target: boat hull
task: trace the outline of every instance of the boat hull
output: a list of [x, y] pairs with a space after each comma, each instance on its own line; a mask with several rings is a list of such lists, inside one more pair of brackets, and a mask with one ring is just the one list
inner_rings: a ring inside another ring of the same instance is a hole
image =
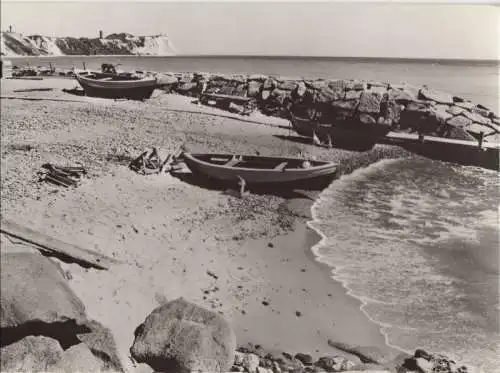
[[[279, 188], [288, 187], [306, 189], [322, 189], [330, 184], [333, 179], [337, 176], [337, 165], [332, 163], [322, 162], [322, 164], [308, 168], [296, 168], [280, 170], [270, 169], [258, 169], [242, 167], [230, 167], [223, 165], [217, 165], [197, 159], [197, 154], [184, 154], [183, 159], [193, 174], [198, 175], [210, 180], [225, 184], [233, 184], [238, 182], [239, 178], [243, 178], [248, 185], [258, 186], [272, 188]], [[258, 158], [265, 161], [266, 159], [278, 162], [297, 162], [296, 158], [282, 158], [250, 157], [248, 158]], [[231, 155], [220, 155], [229, 157]]]
[[122, 98], [136, 100], [144, 100], [150, 98], [153, 92], [158, 86], [155, 79], [140, 80], [104, 81], [95, 80], [76, 74], [76, 78], [84, 90], [86, 96], [117, 99]]

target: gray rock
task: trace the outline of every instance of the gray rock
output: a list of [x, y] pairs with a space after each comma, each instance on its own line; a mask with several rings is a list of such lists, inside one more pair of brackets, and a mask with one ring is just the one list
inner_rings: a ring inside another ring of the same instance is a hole
[[307, 87], [308, 88], [316, 90], [318, 90], [318, 91], [329, 87], [328, 81], [319, 79], [321, 80], [308, 80], [304, 81], [304, 82]]
[[334, 90], [328, 87], [326, 87], [317, 91], [316, 98], [316, 102], [320, 103], [329, 104], [336, 100], [343, 99], [345, 95], [344, 91], [336, 90]]
[[359, 105], [357, 111], [363, 113], [380, 113], [380, 104], [382, 99], [382, 95], [375, 93], [371, 93], [366, 91], [361, 94]]
[[277, 88], [278, 84], [276, 80], [272, 78], [268, 78], [264, 83], [263, 88], [265, 90], [272, 90], [275, 88]]
[[242, 365], [248, 373], [256, 373], [260, 363], [260, 359], [257, 355], [250, 353], [245, 353], [243, 357], [241, 366]]
[[[347, 359], [343, 357], [335, 356], [337, 357], [322, 357], [314, 364], [318, 367], [328, 372], [339, 372], [343, 370], [346, 370], [347, 365]], [[348, 365], [353, 366], [353, 363]]]
[[297, 353], [294, 358], [299, 361], [303, 363], [305, 365], [312, 365], [314, 361], [311, 355], [302, 353]]
[[255, 80], [248, 82], [247, 96], [250, 97], [257, 97], [259, 94], [263, 85], [263, 83], [259, 81]]
[[303, 82], [299, 82], [295, 90], [296, 94], [300, 97], [303, 97], [305, 94], [307, 90], [306, 84]]
[[358, 104], [358, 100], [351, 100], [347, 101], [341, 100], [336, 101], [332, 102], [332, 107], [337, 110], [340, 110], [353, 114]]
[[475, 105], [472, 103], [468, 101], [464, 101], [466, 102], [456, 102], [455, 105], [464, 109], [471, 111], [472, 109]]
[[476, 123], [472, 123], [472, 124], [466, 127], [465, 129], [469, 132], [475, 134], [480, 135], [481, 131], [485, 136], [491, 135], [497, 133], [491, 127], [483, 125]]
[[444, 104], [452, 104], [454, 103], [452, 95], [447, 93], [434, 90], [427, 88], [422, 88], [419, 92], [419, 98], [421, 98]]
[[463, 128], [469, 126], [471, 123], [472, 125], [472, 120], [469, 119], [462, 115], [458, 115], [448, 120], [447, 121], [446, 123], [451, 126], [458, 128]]
[[341, 90], [341, 91], [345, 90], [347, 85], [345, 80], [331, 80], [327, 82], [328, 86], [333, 90]]
[[217, 313], [204, 309], [181, 298], [179, 298], [155, 309], [136, 330], [134, 343], [131, 349], [132, 356], [136, 361], [147, 364], [157, 371], [168, 371], [173, 369], [182, 372], [197, 370], [215, 372], [225, 372], [232, 366], [234, 359], [234, 353], [236, 346], [236, 338], [228, 322]]
[[115, 341], [111, 331], [95, 321], [88, 321], [84, 326], [90, 330], [86, 333], [81, 333], [77, 335], [77, 338], [87, 346], [93, 354], [99, 357], [105, 370], [109, 370], [122, 372], [124, 370], [119, 357]]
[[417, 100], [417, 96], [412, 94], [412, 92], [396, 89], [392, 89], [388, 91], [389, 97], [392, 101], [393, 100], [398, 103], [405, 104], [412, 102], [416, 100]]
[[464, 116], [474, 122], [481, 124], [487, 125], [492, 122], [490, 120], [490, 119], [481, 115], [477, 113], [465, 111], [461, 114]]
[[473, 106], [471, 111], [484, 117], [489, 117], [492, 113], [493, 112], [489, 109], [481, 105], [476, 105], [474, 106]]
[[0, 350], [1, 355], [0, 366], [2, 372], [45, 372], [50, 371], [50, 367], [58, 363], [63, 356], [63, 350], [57, 340], [43, 336], [28, 336], [16, 342], [3, 347]]
[[89, 348], [83, 343], [72, 346], [64, 351], [63, 355], [59, 361], [50, 368], [50, 371], [55, 372], [66, 372], [70, 373], [75, 372], [94, 372], [92, 373], [109, 371], [97, 357], [93, 355]]
[[367, 89], [367, 83], [363, 81], [355, 80], [349, 80], [345, 81], [345, 89], [348, 90], [357, 90], [362, 91]]
[[416, 367], [420, 370], [421, 373], [429, 373], [433, 372], [433, 370], [434, 364], [430, 361], [427, 360], [422, 357], [417, 357], [419, 358], [415, 358], [415, 363]]
[[1, 255], [2, 268], [1, 272], [0, 291], [1, 304], [0, 323], [1, 328], [16, 327], [29, 322], [60, 323], [74, 320], [78, 324], [83, 324], [86, 320], [85, 308], [83, 304], [70, 288], [64, 278], [61, 268], [51, 260], [37, 253], [10, 253]]
[[435, 105], [437, 106], [431, 108], [431, 111], [439, 123], [444, 124], [449, 119], [453, 117], [454, 116], [447, 111], [448, 107], [449, 106], [443, 105]]
[[350, 90], [345, 92], [345, 96], [344, 98], [345, 100], [349, 100], [360, 99], [361, 96], [363, 92], [362, 91]]
[[443, 136], [445, 137], [459, 140], [476, 141], [476, 139], [470, 134], [466, 131], [466, 128], [463, 128], [446, 125]]
[[358, 119], [360, 123], [368, 125], [372, 125], [378, 122], [371, 116], [372, 115], [362, 113], [358, 117]]
[[285, 80], [287, 81], [282, 81], [278, 82], [278, 86], [277, 88], [281, 90], [292, 91], [297, 88], [298, 83], [297, 81], [289, 80]]
[[248, 81], [259, 81], [263, 83], [265, 81], [270, 78], [266, 75], [260, 74], [253, 74], [248, 77]]
[[453, 105], [448, 107], [447, 107], [446, 111], [451, 114], [455, 116], [461, 114], [465, 109], [459, 106]]

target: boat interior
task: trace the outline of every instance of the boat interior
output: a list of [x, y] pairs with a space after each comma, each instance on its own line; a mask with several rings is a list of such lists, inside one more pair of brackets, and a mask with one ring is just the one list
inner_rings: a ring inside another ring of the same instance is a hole
[[310, 161], [299, 159], [273, 158], [231, 155], [196, 155], [195, 157], [200, 160], [213, 164], [222, 166], [238, 168], [243, 168], [262, 169], [271, 170], [302, 169], [320, 165], [325, 162]]
[[100, 73], [97, 72], [86, 75], [87, 78], [95, 80], [104, 81], [132, 81], [141, 80], [141, 77], [135, 76], [131, 74], [124, 74], [112, 75], [108, 73]]

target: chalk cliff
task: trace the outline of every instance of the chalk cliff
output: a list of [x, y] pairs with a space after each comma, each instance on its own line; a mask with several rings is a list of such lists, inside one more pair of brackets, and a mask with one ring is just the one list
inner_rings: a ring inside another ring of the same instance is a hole
[[175, 54], [175, 48], [168, 37], [166, 35], [142, 36], [135, 36], [127, 33], [111, 34], [103, 38], [50, 37], [39, 35], [27, 35], [11, 32], [1, 32], [0, 37], [0, 45], [1, 55], [10, 57], [21, 56], [50, 56], [73, 55], [153, 55], [158, 56]]

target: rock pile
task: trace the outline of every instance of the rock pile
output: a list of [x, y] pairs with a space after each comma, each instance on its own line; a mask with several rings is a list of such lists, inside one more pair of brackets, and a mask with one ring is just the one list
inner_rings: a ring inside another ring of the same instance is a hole
[[477, 140], [481, 138], [487, 141], [495, 139], [500, 135], [500, 119], [498, 115], [482, 105], [476, 105], [462, 98], [428, 88], [427, 86], [417, 87], [406, 84], [395, 84], [343, 79], [333, 80], [321, 79], [311, 80], [261, 75], [236, 75], [230, 76], [218, 74], [212, 75], [204, 73], [185, 73], [170, 76], [176, 76], [178, 82], [172, 83], [172, 89], [177, 93], [192, 96], [198, 96], [203, 92], [234, 96], [256, 98], [259, 111], [267, 115], [289, 117], [290, 113], [306, 122], [302, 134], [312, 136], [313, 131], [333, 127], [363, 132], [380, 131], [389, 131], [416, 132], [427, 135], [465, 140]]
[[87, 318], [84, 305], [71, 290], [65, 280], [63, 271], [51, 260], [41, 255], [24, 252], [25, 253], [6, 253], [1, 255], [2, 268], [1, 273], [1, 311], [0, 315], [1, 337], [0, 353], [2, 357], [0, 365], [2, 371], [30, 372], [45, 371], [66, 371], [119, 372], [123, 371], [111, 332], [98, 323]]

